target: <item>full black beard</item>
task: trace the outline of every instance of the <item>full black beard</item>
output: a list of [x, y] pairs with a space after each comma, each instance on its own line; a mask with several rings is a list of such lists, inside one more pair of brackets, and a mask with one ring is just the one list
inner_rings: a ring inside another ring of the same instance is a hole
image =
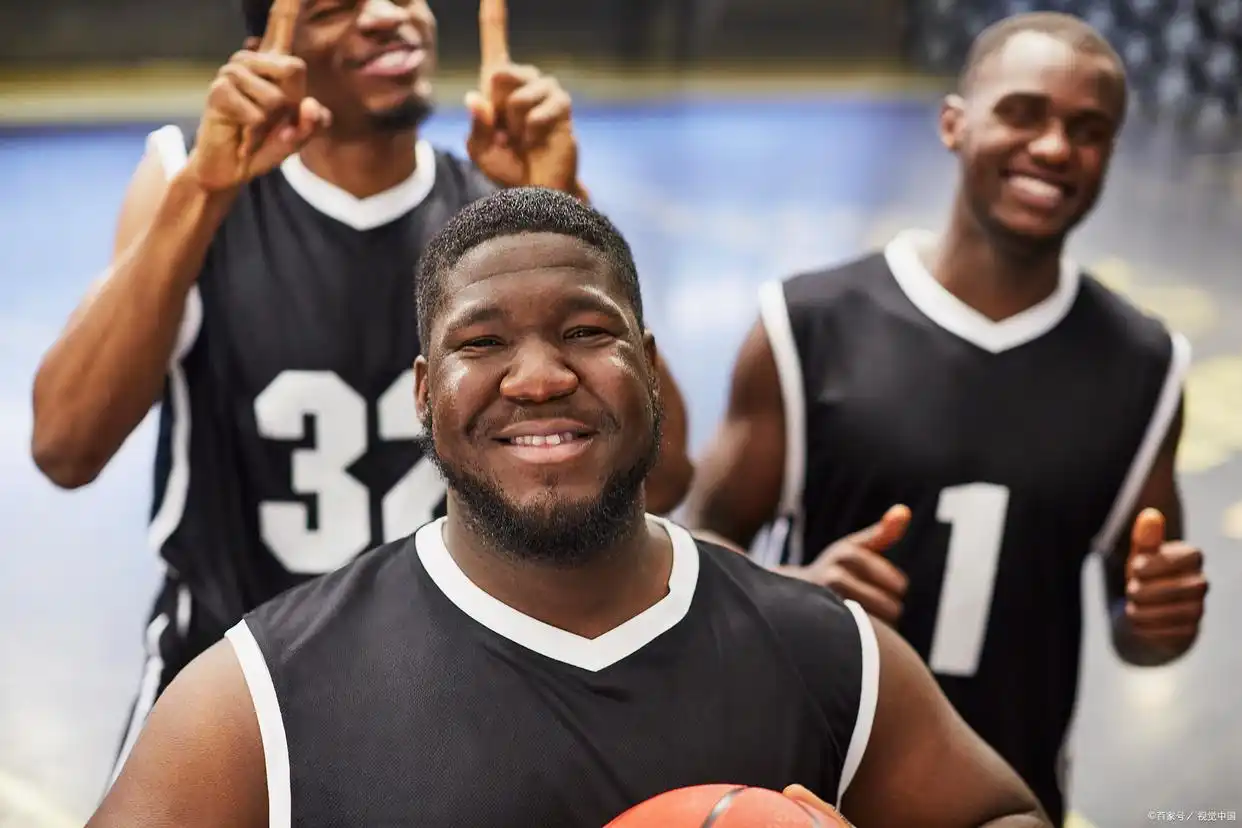
[[390, 109], [368, 113], [371, 128], [380, 132], [401, 132], [419, 127], [428, 119], [433, 112], [432, 102], [417, 95], [411, 95], [408, 99]]
[[644, 510], [641, 496], [643, 483], [657, 461], [662, 432], [662, 407], [653, 400], [652, 417], [653, 426], [647, 443], [628, 466], [615, 470], [606, 481], [598, 497], [582, 503], [560, 499], [554, 489], [541, 494], [535, 503], [520, 508], [509, 499], [497, 481], [476, 470], [450, 465], [436, 452], [430, 416], [419, 439], [425, 457], [436, 465], [463, 508], [463, 521], [491, 546], [518, 561], [558, 568], [577, 568], [595, 561], [640, 529]]

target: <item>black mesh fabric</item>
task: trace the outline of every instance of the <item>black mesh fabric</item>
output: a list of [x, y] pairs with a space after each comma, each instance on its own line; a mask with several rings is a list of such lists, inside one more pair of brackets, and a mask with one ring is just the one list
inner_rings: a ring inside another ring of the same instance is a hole
[[290, 757], [293, 824], [300, 826], [435, 826], [439, 828], [583, 828], [600, 825], [655, 794], [689, 785], [725, 782], [778, 789], [798, 781], [834, 802], [859, 706], [862, 661], [859, 629], [850, 610], [826, 591], [768, 573], [738, 555], [713, 546], [700, 546], [700, 571], [690, 610], [677, 624], [632, 654], [598, 670], [582, 669], [525, 648], [474, 619], [447, 598], [423, 567], [412, 541], [384, 546], [343, 570], [295, 590], [247, 617], [265, 657], [279, 698]]

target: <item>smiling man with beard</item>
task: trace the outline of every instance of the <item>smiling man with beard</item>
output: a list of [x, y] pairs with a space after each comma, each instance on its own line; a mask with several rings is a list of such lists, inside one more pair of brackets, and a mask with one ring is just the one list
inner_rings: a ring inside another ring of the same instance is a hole
[[959, 720], [909, 646], [824, 589], [767, 572], [735, 553], [694, 539], [683, 527], [645, 513], [643, 483], [659, 447], [660, 400], [654, 339], [645, 328], [634, 261], [627, 244], [606, 218], [570, 197], [547, 189], [512, 189], [465, 207], [430, 244], [418, 276], [419, 355], [414, 393], [428, 452], [449, 480], [448, 515], [258, 609], [180, 675], [158, 703], [128, 765], [90, 825], [96, 828], [221, 828], [409, 825], [443, 828], [596, 828], [642, 800], [678, 787], [719, 781], [782, 789], [816, 808], [830, 801], [868, 828], [1035, 828], [1048, 825], [1019, 779]]
[[[569, 96], [552, 77], [509, 60], [504, 0], [483, 0], [480, 6], [481, 67], [478, 90], [467, 98], [472, 120], [465, 158], [433, 147], [419, 134], [432, 109], [432, 78], [436, 61], [436, 18], [425, 0], [244, 0], [248, 42], [216, 74], [192, 147], [174, 125], [153, 132], [122, 208], [112, 266], [46, 356], [35, 381], [33, 452], [40, 469], [61, 487], [85, 486], [99, 473], [155, 403], [161, 404], [149, 538], [167, 568], [146, 635], [147, 664], [116, 766], [122, 764], [150, 707], [174, 675], [255, 606], [386, 541], [402, 537], [444, 509], [445, 485], [420, 452], [410, 389], [419, 336], [407, 303], [426, 241], [461, 207], [499, 188], [529, 184], [556, 188], [583, 198]], [[670, 375], [661, 383], [670, 417], [660, 461], [647, 483], [654, 511], [668, 511], [680, 501], [691, 471], [685, 452], [685, 413]]]
[[882, 250], [852, 262], [763, 286], [760, 317], [738, 356], [726, 421], [702, 460], [689, 507], [691, 525], [746, 548], [769, 521], [777, 531], [763, 561], [784, 573], [830, 587], [897, 629], [926, 660], [964, 719], [1022, 774], [1058, 825], [1064, 813], [1065, 740], [1076, 699], [1082, 628], [1081, 572], [1090, 552], [1102, 556], [1114, 643], [1122, 658], [1139, 665], [1164, 664], [1188, 651], [1197, 636], [1207, 588], [1200, 551], [1181, 541], [1182, 511], [1175, 471], [1189, 345], [1065, 258], [1066, 239], [1090, 213], [1102, 190], [1127, 105], [1122, 63], [1104, 39], [1081, 20], [1059, 13], [1016, 15], [983, 31], [973, 46], [958, 89], [941, 106], [938, 137], [957, 162], [958, 184], [943, 233], [903, 232]]

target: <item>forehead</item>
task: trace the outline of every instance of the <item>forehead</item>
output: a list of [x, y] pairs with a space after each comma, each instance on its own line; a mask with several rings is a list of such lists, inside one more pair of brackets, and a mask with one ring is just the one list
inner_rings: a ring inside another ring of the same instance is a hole
[[1054, 104], [1070, 109], [1096, 109], [1115, 110], [1121, 85], [1117, 69], [1106, 56], [1087, 53], [1056, 37], [1038, 32], [1021, 32], [1009, 38], [1003, 46], [983, 64], [977, 76], [975, 94], [985, 101], [992, 102], [1009, 95], [1026, 94], [1049, 98]]
[[594, 248], [575, 238], [552, 233], [538, 233], [501, 237], [484, 242], [470, 251], [444, 275], [441, 287], [447, 316], [482, 303], [510, 305], [521, 299], [529, 299], [537, 295], [541, 301], [535, 305], [551, 312], [558, 296], [589, 293], [611, 301], [623, 308], [627, 306], [620, 292], [618, 281], [605, 259]]

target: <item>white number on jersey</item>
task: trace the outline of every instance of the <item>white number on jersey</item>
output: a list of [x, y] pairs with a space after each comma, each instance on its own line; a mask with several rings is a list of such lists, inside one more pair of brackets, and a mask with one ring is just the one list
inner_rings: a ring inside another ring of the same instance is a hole
[[937, 519], [951, 526], [945, 569], [929, 660], [931, 670], [942, 675], [971, 676], [976, 672], [985, 637], [1004, 532], [1010, 492], [1007, 487], [986, 483], [973, 483], [944, 489], [939, 498]]
[[[308, 507], [303, 503], [265, 502], [259, 505], [260, 534], [267, 545], [288, 572], [311, 575], [334, 571], [371, 546], [370, 491], [345, 470], [368, 451], [366, 400], [333, 372], [292, 370], [281, 373], [255, 400], [255, 415], [260, 436], [284, 441], [305, 439], [305, 417], [314, 418], [314, 448], [293, 450], [291, 481], [294, 493], [315, 496], [318, 508], [318, 528], [310, 529]], [[439, 473], [429, 461], [422, 459], [382, 498], [383, 542], [404, 537], [429, 520], [446, 490]], [[381, 397], [377, 406], [379, 436], [385, 440], [415, 439], [422, 431], [414, 410], [412, 371], [406, 371]]]

